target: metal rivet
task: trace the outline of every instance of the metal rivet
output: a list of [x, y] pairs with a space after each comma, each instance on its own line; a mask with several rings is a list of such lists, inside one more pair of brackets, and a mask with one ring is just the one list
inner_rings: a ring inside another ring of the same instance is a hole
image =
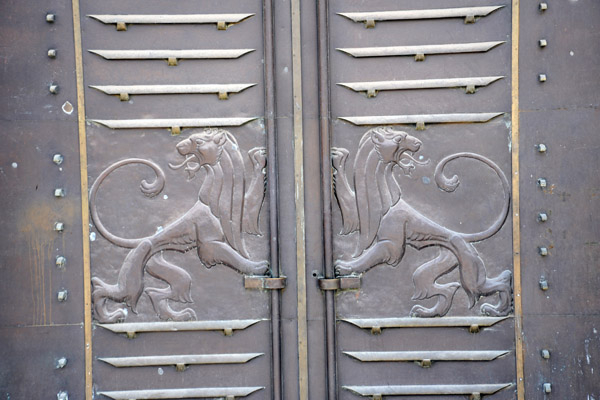
[[546, 279], [542, 278], [541, 278], [539, 282], [540, 288], [543, 291], [547, 291], [549, 287], [548, 285], [548, 281]]
[[62, 222], [55, 222], [54, 226], [54, 230], [58, 232], [63, 232], [64, 230], [64, 223]]
[[432, 363], [431, 359], [424, 359], [420, 361], [419, 364], [422, 368], [430, 368], [432, 364]]
[[539, 4], [539, 10], [542, 11], [542, 12], [547, 10], [548, 8], [548, 4], [544, 2], [540, 3]]
[[373, 326], [371, 329], [371, 333], [374, 335], [382, 334], [381, 333], [381, 327], [377, 326]]
[[226, 92], [219, 92], [218, 95], [219, 100], [227, 100], [228, 98], [228, 93]]
[[469, 327], [469, 332], [472, 333], [478, 333], [480, 330], [480, 326], [476, 324], [474, 324]]
[[545, 247], [538, 247], [538, 252], [540, 256], [547, 256], [548, 254], [548, 249]]
[[378, 93], [377, 90], [373, 89], [368, 89], [367, 92], [367, 98], [372, 98], [376, 97]]
[[547, 180], [544, 178], [541, 178], [537, 179], [537, 185], [541, 188], [546, 188], [547, 186]]
[[57, 400], [68, 400], [68, 393], [64, 391], [62, 391], [57, 394]]
[[50, 93], [54, 94], [58, 94], [59, 90], [59, 86], [53, 83], [54, 84], [50, 84], [49, 89]]
[[551, 393], [552, 389], [551, 387], [551, 383], [544, 383], [543, 385], [543, 389], [545, 393]]
[[225, 30], [227, 29], [227, 25], [225, 21], [218, 21], [217, 24], [217, 29], [220, 30]]
[[473, 15], [467, 15], [465, 18], [464, 23], [467, 24], [471, 24], [475, 23], [475, 16]]
[[60, 357], [56, 362], [56, 367], [57, 369], [61, 369], [65, 367], [66, 366], [68, 362], [67, 358], [63, 357]]
[[422, 54], [415, 54], [414, 59], [416, 60], [414, 61], [420, 62], [425, 60], [425, 55], [421, 53]]
[[55, 21], [55, 15], [51, 13], [48, 13], [46, 16], [46, 22], [50, 23], [54, 23]]
[[223, 332], [225, 336], [232, 336], [233, 334], [233, 329], [231, 328], [225, 328]]
[[171, 134], [173, 135], [177, 135], [181, 134], [181, 127], [177, 126], [173, 126], [175, 127], [171, 127]]
[[467, 85], [465, 90], [466, 94], [474, 94], [476, 91], [475, 85]]
[[539, 47], [543, 47], [542, 48], [547, 46], [547, 40], [545, 39], [540, 39], [538, 43], [539, 43]]
[[416, 125], [416, 130], [421, 131], [425, 130], [425, 122], [417, 122]]
[[550, 351], [546, 349], [542, 349], [541, 352], [541, 357], [544, 359], [549, 359], [550, 357]]
[[57, 267], [62, 269], [63, 268], [65, 267], [66, 263], [66, 258], [63, 256], [57, 256], [55, 262]]
[[57, 298], [59, 302], [65, 302], [67, 299], [68, 295], [68, 291], [65, 289], [64, 289], [57, 292]]
[[116, 25], [116, 30], [119, 31], [127, 31], [127, 27], [125, 23], [123, 22], [117, 22]]
[[136, 332], [126, 332], [126, 337], [129, 339], [134, 339], [136, 336]]
[[50, 58], [56, 58], [57, 52], [57, 50], [55, 49], [49, 49], [47, 53], [47, 56]]
[[365, 28], [369, 29], [371, 28], [375, 28], [375, 24], [376, 24], [375, 20], [371, 19], [367, 19], [364, 23], [365, 23]]
[[481, 400], [481, 393], [475, 392], [470, 395], [469, 400]]
[[130, 98], [128, 93], [120, 93], [119, 96], [120, 101], [129, 101]]
[[538, 212], [537, 221], [540, 222], [546, 222], [548, 219], [548, 215], [546, 213], [540, 212], [539, 214]]
[[177, 58], [173, 57], [168, 57], [167, 61], [169, 66], [176, 66], [178, 65], [178, 61]]
[[176, 371], [181, 372], [185, 371], [186, 367], [186, 365], [182, 363], [177, 363], [176, 366]]
[[539, 82], [545, 82], [547, 81], [547, 77], [546, 74], [539, 74], [539, 77], [538, 75]]
[[56, 188], [54, 191], [54, 196], [58, 198], [59, 197], [65, 197], [65, 190], [62, 188]]
[[547, 146], [545, 144], [541, 143], [537, 145], [536, 144], [537, 151], [541, 153], [545, 153], [547, 150]]
[[61, 154], [54, 154], [52, 160], [55, 164], [59, 165], [63, 162], [64, 158]]

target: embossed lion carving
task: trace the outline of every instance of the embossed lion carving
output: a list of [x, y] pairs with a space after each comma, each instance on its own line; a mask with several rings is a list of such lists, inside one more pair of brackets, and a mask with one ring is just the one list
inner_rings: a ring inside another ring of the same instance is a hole
[[[379, 264], [398, 265], [404, 256], [406, 244], [418, 250], [435, 245], [440, 248], [440, 255], [422, 265], [412, 274], [415, 287], [414, 301], [437, 297], [437, 302], [431, 309], [417, 304], [411, 309], [411, 315], [422, 317], [444, 316], [451, 308], [454, 295], [459, 287], [463, 288], [468, 296], [470, 309], [482, 297], [498, 293], [499, 304], [484, 303], [479, 310], [484, 314], [497, 316], [509, 313], [512, 305], [511, 272], [505, 269], [498, 277], [488, 278], [484, 263], [472, 243], [486, 240], [498, 232], [507, 218], [510, 204], [510, 186], [504, 173], [494, 162], [478, 154], [466, 152], [446, 156], [437, 164], [434, 175], [437, 186], [447, 192], [453, 192], [460, 184], [458, 177], [447, 178], [443, 172], [449, 162], [461, 158], [478, 160], [493, 170], [500, 179], [504, 194], [503, 208], [494, 223], [488, 228], [478, 233], [461, 233], [453, 231], [431, 220], [418, 212], [402, 199], [399, 177], [394, 173], [395, 167], [400, 167], [407, 175], [419, 162], [411, 156], [420, 149], [423, 142], [405, 132], [397, 131], [390, 127], [378, 127], [370, 130], [361, 138], [354, 164], [354, 191], [350, 185], [345, 169], [348, 151], [342, 148], [332, 148], [332, 160], [334, 171], [334, 193], [341, 211], [343, 222], [342, 235], [358, 231], [358, 243], [354, 254], [350, 260], [337, 260], [335, 266], [338, 274], [362, 273]], [[436, 281], [456, 268], [460, 269], [460, 282], [441, 284]]]
[[[250, 261], [241, 231], [259, 236], [258, 218], [264, 200], [266, 153], [265, 148], [255, 148], [247, 152], [253, 164], [253, 174], [251, 184], [246, 188], [244, 161], [235, 137], [228, 131], [221, 129], [206, 129], [194, 133], [176, 145], [177, 152], [186, 158], [180, 165], [169, 165], [173, 169], [185, 168], [192, 180], [198, 171], [204, 169], [204, 179], [199, 190], [198, 201], [186, 212], [159, 232], [147, 237], [136, 239], [118, 237], [109, 231], [101, 221], [96, 204], [97, 192], [108, 175], [120, 167], [131, 164], [141, 164], [150, 167], [157, 176], [153, 182], [142, 181], [140, 188], [144, 196], [153, 197], [162, 192], [166, 180], [163, 170], [154, 162], [143, 159], [127, 159], [114, 163], [101, 173], [92, 186], [90, 192], [90, 209], [92, 219], [99, 233], [115, 245], [131, 249], [121, 266], [116, 284], [109, 284], [96, 277], [92, 278], [93, 289], [92, 296], [96, 318], [102, 322], [114, 322], [127, 318], [127, 308], [121, 305], [116, 307], [109, 303], [124, 304], [134, 312], [141, 296], [145, 292], [149, 297], [156, 312], [161, 319], [182, 320], [195, 319], [195, 313], [190, 307], [177, 312], [170, 307], [169, 302], [192, 303], [190, 292], [192, 279], [187, 271], [163, 259], [163, 251], [186, 252], [196, 248], [200, 261], [208, 268], [218, 264], [223, 264], [245, 274], [264, 274], [268, 269], [268, 261]], [[165, 288], [144, 287], [144, 272], [168, 284]]]

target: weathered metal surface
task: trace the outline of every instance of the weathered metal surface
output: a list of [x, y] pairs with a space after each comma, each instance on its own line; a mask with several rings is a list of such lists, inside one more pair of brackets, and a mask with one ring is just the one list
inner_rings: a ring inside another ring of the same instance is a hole
[[120, 95], [124, 94], [128, 95], [153, 94], [209, 94], [213, 93], [218, 94], [226, 99], [228, 94], [233, 93], [238, 93], [257, 84], [249, 83], [247, 84], [201, 84], [197, 85], [193, 84], [185, 85], [91, 85], [89, 86], [110, 95]]
[[399, 395], [461, 395], [484, 394], [492, 394], [497, 392], [510, 386], [510, 382], [505, 384], [488, 384], [466, 385], [409, 385], [399, 386], [395, 385], [383, 386], [345, 386], [343, 388], [363, 396], [390, 395], [394, 396]]
[[[147, 14], [143, 15], [132, 14], [114, 15], [89, 15], [87, 16], [106, 24], [216, 24], [219, 30], [224, 30], [228, 27], [241, 22], [255, 15], [252, 13], [247, 13], [243, 14], [184, 14], [180, 15], [168, 14], [151, 15]], [[121, 30], [118, 25], [117, 29]]]
[[240, 330], [245, 329], [261, 321], [255, 318], [254, 320], [232, 320], [210, 321], [198, 321], [156, 322], [127, 323], [107, 324], [97, 324], [101, 327], [116, 333], [121, 333], [164, 332], [193, 331], [211, 331]]
[[170, 128], [174, 127], [185, 128], [214, 127], [240, 126], [256, 119], [252, 117], [250, 118], [174, 118], [170, 119], [166, 118], [158, 119], [138, 119], [116, 120], [110, 120], [90, 119], [90, 122], [94, 122], [105, 126], [112, 129], [129, 129], [152, 128]]
[[370, 329], [374, 327], [385, 328], [401, 328], [442, 327], [470, 327], [475, 325], [481, 327], [490, 327], [510, 317], [475, 317], [454, 317], [432, 318], [360, 318], [341, 318], [341, 320], [352, 324], [361, 328]]
[[174, 58], [177, 59], [235, 59], [256, 50], [254, 49], [213, 49], [183, 50], [168, 49], [160, 50], [94, 50], [90, 49], [89, 52], [96, 54], [108, 60], [141, 60], [164, 59]]
[[434, 361], [491, 361], [509, 353], [509, 351], [465, 351], [456, 350], [452, 351], [390, 351], [358, 352], [344, 351], [345, 354], [364, 362], [414, 361], [421, 361], [425, 360]]
[[492, 119], [503, 114], [502, 112], [486, 112], [482, 113], [463, 113], [441, 114], [427, 114], [405, 115], [360, 116], [348, 116], [338, 117], [339, 119], [350, 122], [355, 125], [373, 125], [396, 124], [409, 124], [426, 123], [430, 124], [455, 123], [480, 122], [487, 122]]

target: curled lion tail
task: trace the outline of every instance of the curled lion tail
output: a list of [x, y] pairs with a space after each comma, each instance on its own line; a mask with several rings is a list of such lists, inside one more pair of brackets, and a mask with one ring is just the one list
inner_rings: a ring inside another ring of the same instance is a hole
[[163, 170], [157, 164], [145, 159], [130, 158], [116, 162], [104, 170], [98, 177], [90, 189], [89, 200], [91, 218], [100, 234], [115, 245], [126, 248], [133, 248], [147, 238], [132, 239], [122, 238], [113, 234], [104, 226], [99, 217], [96, 205], [96, 197], [100, 186], [107, 176], [120, 167], [130, 164], [142, 164], [151, 168], [156, 173], [156, 179], [150, 183], [143, 179], [140, 185], [140, 189], [145, 196], [149, 197], [153, 197], [157, 195], [163, 190], [166, 180]]
[[467, 152], [463, 152], [450, 155], [442, 159], [435, 168], [434, 176], [437, 186], [441, 189], [447, 192], [453, 192], [459, 186], [460, 182], [459, 178], [455, 175], [450, 178], [446, 177], [443, 172], [447, 164], [451, 161], [460, 158], [468, 158], [477, 160], [485, 164], [493, 170], [500, 179], [502, 185], [504, 196], [504, 202], [502, 210], [499, 216], [489, 228], [481, 232], [468, 234], [464, 233], [460, 233], [461, 237], [469, 242], [476, 242], [484, 240], [492, 236], [498, 232], [503, 225], [509, 213], [511, 192], [510, 186], [507, 177], [497, 164], [485, 157], [474, 153]]

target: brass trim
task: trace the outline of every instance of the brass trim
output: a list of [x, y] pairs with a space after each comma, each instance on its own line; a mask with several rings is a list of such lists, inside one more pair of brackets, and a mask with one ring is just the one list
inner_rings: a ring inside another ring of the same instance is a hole
[[519, 174], [519, 23], [520, 17], [519, 8], [520, 4], [519, 0], [512, 0], [512, 20], [511, 47], [512, 51], [511, 60], [511, 130], [512, 187], [513, 195], [512, 201], [513, 211], [512, 219], [513, 227], [513, 260], [514, 288], [513, 292], [515, 312], [515, 325], [516, 367], [517, 399], [525, 400], [524, 377], [524, 357], [522, 327], [522, 300], [520, 242], [520, 209]]
[[89, 210], [87, 194], [88, 188], [87, 154], [86, 131], [83, 72], [82, 50], [80, 16], [79, 0], [72, 0], [72, 8], [76, 73], [77, 99], [78, 125], [80, 164], [81, 196], [82, 240], [84, 304], [84, 342], [85, 364], [85, 399], [92, 400], [93, 396], [92, 367], [92, 337], [91, 292], [90, 252], [89, 243]]
[[297, 280], [297, 316], [298, 348], [298, 374], [299, 400], [308, 400], [308, 336], [307, 329], [306, 276], [305, 229], [304, 202], [303, 135], [302, 92], [301, 24], [300, 17], [300, 0], [291, 0], [292, 53], [293, 130], [294, 138], [294, 162], [296, 225], [296, 258]]

